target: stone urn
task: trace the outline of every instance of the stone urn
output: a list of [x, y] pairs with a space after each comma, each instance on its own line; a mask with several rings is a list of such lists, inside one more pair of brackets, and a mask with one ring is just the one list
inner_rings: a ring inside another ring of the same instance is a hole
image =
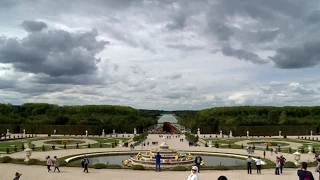
[[308, 145], [308, 150], [309, 150], [308, 154], [312, 154], [313, 152], [312, 153], [313, 149], [313, 146], [312, 145]]
[[295, 162], [293, 163], [297, 166], [299, 166], [300, 163], [299, 163], [301, 156], [301, 155], [298, 151], [298, 149], [294, 154], [293, 152]]
[[32, 149], [28, 148], [27, 147], [24, 151], [26, 155], [25, 162], [29, 161], [30, 157], [32, 153]]

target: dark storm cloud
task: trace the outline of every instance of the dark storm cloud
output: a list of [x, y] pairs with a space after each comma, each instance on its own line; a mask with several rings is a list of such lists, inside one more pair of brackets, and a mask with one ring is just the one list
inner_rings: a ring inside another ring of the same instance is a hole
[[320, 20], [320, 11], [319, 9], [315, 9], [317, 10], [314, 10], [308, 15], [306, 19], [308, 21], [306, 22], [313, 23], [318, 23]]
[[29, 21], [25, 20], [21, 25], [25, 30], [29, 32], [33, 32], [40, 31], [46, 28], [47, 28], [47, 24], [43, 22], [37, 21]]
[[302, 68], [311, 67], [316, 65], [320, 63], [320, 41], [314, 41], [312, 42], [307, 42], [302, 45], [304, 46], [298, 47], [285, 47], [277, 49], [276, 53], [273, 57], [268, 57], [274, 62], [276, 67], [286, 69]]
[[252, 52], [247, 51], [242, 49], [234, 49], [231, 47], [226, 46], [221, 49], [222, 53], [226, 56], [234, 57], [239, 59], [241, 60], [245, 60], [250, 61], [255, 64], [264, 64], [269, 62], [263, 59], [258, 55]]
[[95, 38], [99, 35], [97, 30], [93, 29], [92, 31], [71, 33], [63, 30], [50, 30], [47, 32], [34, 32], [21, 39], [15, 38], [3, 38], [0, 41], [0, 62], [7, 64], [12, 64], [15, 70], [19, 71], [35, 73], [36, 74], [42, 73], [53, 77], [66, 76], [72, 76], [86, 74], [93, 74], [97, 69], [97, 64], [100, 60], [94, 56], [105, 48], [103, 47], [109, 42], [105, 41], [99, 41]]

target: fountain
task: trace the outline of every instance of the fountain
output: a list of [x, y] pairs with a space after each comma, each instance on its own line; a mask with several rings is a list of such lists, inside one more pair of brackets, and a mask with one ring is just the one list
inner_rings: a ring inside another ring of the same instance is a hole
[[136, 158], [132, 157], [129, 159], [124, 161], [123, 164], [126, 166], [137, 165], [141, 165], [145, 167], [149, 167], [155, 168], [155, 157], [158, 152], [159, 152], [162, 158], [161, 159], [161, 167], [164, 168], [168, 168], [178, 166], [191, 166], [194, 164], [194, 160], [192, 154], [190, 153], [181, 153], [176, 150], [170, 149], [166, 142], [166, 138], [164, 136], [162, 140], [163, 141], [159, 147], [159, 148], [151, 150], [143, 155], [140, 151], [136, 156]]

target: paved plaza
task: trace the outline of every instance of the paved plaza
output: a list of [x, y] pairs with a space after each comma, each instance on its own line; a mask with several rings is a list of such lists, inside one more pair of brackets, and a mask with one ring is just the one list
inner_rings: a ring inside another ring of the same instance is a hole
[[[112, 180], [186, 180], [190, 172], [188, 171], [179, 172], [167, 171], [160, 172], [148, 171], [120, 170], [115, 170], [105, 169], [99, 170], [93, 169], [89, 169], [89, 173], [83, 173], [81, 168], [61, 167], [61, 173], [48, 173], [45, 166], [32, 166], [9, 164], [0, 164], [1, 180], [13, 179], [15, 171], [17, 171], [23, 174], [20, 180], [97, 180], [101, 179]], [[263, 170], [261, 175], [254, 174], [254, 170], [252, 175], [247, 175], [245, 170], [239, 171], [202, 171], [199, 175], [199, 180], [216, 180], [220, 175], [224, 175], [230, 180], [291, 180], [298, 179], [296, 174], [296, 170], [290, 169], [285, 169], [284, 174], [278, 176], [274, 175], [274, 170], [270, 169], [266, 170]], [[313, 176], [317, 177], [318, 173], [313, 172]]]
[[[31, 166], [12, 164], [0, 164], [0, 171], [2, 175], [1, 179], [12, 179], [15, 172], [17, 171], [22, 173], [23, 175], [21, 179], [43, 180], [68, 179], [82, 179], [91, 180], [104, 178], [107, 179], [136, 180], [147, 179], [151, 180], [178, 179], [186, 179], [189, 173], [189, 171], [178, 172], [166, 171], [159, 173], [151, 171], [116, 170], [105, 169], [101, 170], [91, 169], [89, 174], [83, 174], [81, 168], [61, 167], [62, 171], [61, 173], [48, 173], [45, 166]], [[246, 170], [228, 171], [211, 171], [213, 170], [202, 171], [199, 175], [200, 180], [212, 180], [217, 179], [218, 176], [225, 175], [230, 179], [245, 180], [255, 179], [267, 180], [271, 179], [275, 180], [279, 179], [284, 180], [288, 180], [297, 179], [296, 170], [298, 169], [285, 169], [285, 173], [279, 176], [274, 175], [274, 169], [262, 170], [262, 175], [256, 175], [254, 172], [253, 175], [247, 175]], [[183, 151], [200, 151], [215, 152], [239, 154], [247, 156], [247, 151], [244, 149], [228, 149], [199, 146], [198, 147], [190, 146], [186, 140], [184, 135], [177, 137], [175, 135], [165, 140], [171, 149], [175, 149]], [[72, 149], [65, 149], [41, 152], [39, 151], [33, 152], [31, 158], [34, 158], [43, 160], [47, 155], [61, 157], [79, 154], [98, 152], [119, 151], [129, 151], [131, 148], [123, 147], [118, 147], [114, 148], [94, 148]], [[157, 134], [149, 134], [145, 142], [149, 142], [150, 145], [144, 146], [140, 145], [135, 148], [136, 151], [148, 150], [153, 149], [158, 147], [158, 145], [151, 145], [151, 142], [157, 141], [160, 145], [163, 139]], [[268, 151], [266, 158], [275, 161], [275, 156], [284, 155], [288, 161], [294, 161], [292, 154], [284, 153], [280, 153], [271, 155]], [[302, 154], [301, 161], [313, 161], [313, 154]], [[25, 152], [18, 152], [8, 155], [14, 158], [25, 158]], [[254, 156], [262, 156], [264, 151], [256, 150]], [[319, 174], [314, 172], [314, 168], [310, 169], [317, 178]], [[184, 138], [183, 142], [179, 141]]]

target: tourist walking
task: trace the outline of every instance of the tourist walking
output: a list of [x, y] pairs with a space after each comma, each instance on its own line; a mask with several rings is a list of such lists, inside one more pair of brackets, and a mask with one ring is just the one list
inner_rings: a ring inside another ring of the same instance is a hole
[[314, 180], [314, 178], [311, 172], [309, 171], [307, 171], [307, 164], [306, 162], [302, 162], [301, 165], [301, 169], [297, 171], [297, 174], [299, 178], [299, 180]]
[[55, 169], [54, 167], [54, 173], [57, 169], [58, 171], [59, 173], [60, 171], [59, 167], [60, 163], [59, 160], [56, 155], [55, 157], [54, 155], [54, 165]]
[[249, 156], [247, 160], [247, 170], [248, 174], [252, 174], [252, 158]]
[[158, 151], [156, 157], [155, 155], [156, 163], [156, 172], [159, 172], [157, 171], [161, 172], [161, 156], [159, 152]]
[[226, 180], [228, 179], [224, 176], [220, 176], [219, 178], [218, 176], [218, 180]]
[[283, 156], [282, 154], [280, 157], [279, 163], [280, 161], [280, 173], [282, 174], [285, 162], [286, 162], [286, 160]]
[[195, 159], [195, 165], [196, 165], [198, 169], [198, 173], [200, 173], [200, 165], [202, 161], [202, 158], [198, 155]]
[[192, 166], [191, 170], [191, 174], [188, 176], [187, 180], [198, 180], [198, 178], [197, 174], [198, 170], [197, 166]]
[[50, 157], [51, 156], [47, 156], [46, 163], [48, 172], [53, 171], [51, 169], [52, 161]]
[[85, 156], [83, 160], [81, 162], [83, 168], [85, 169], [82, 171], [88, 173], [88, 171], [89, 159]]
[[19, 180], [22, 174], [18, 172], [17, 173], [16, 171], [15, 176], [13, 180]]
[[280, 175], [279, 171], [280, 167], [280, 161], [279, 157], [276, 157], [276, 162], [275, 175]]
[[257, 174], [261, 174], [261, 159], [259, 156], [256, 161]]

